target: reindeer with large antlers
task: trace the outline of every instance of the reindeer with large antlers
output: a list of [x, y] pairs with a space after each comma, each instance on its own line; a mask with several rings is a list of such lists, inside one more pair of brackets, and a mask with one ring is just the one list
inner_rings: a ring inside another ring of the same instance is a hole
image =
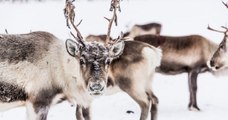
[[[78, 46], [79, 40], [82, 41], [79, 37], [75, 37], [76, 42], [69, 40], [67, 43], [69, 54], [81, 60], [80, 63], [82, 74], [85, 84], [90, 92], [90, 94], [94, 96], [101, 95], [102, 93], [106, 94], [115, 93], [122, 91], [126, 92], [130, 96], [138, 103], [141, 109], [141, 113], [140, 120], [145, 120], [148, 116], [149, 109], [151, 105], [151, 120], [155, 120], [156, 116], [157, 108], [157, 98], [153, 93], [151, 89], [151, 81], [156, 67], [159, 66], [161, 57], [161, 51], [147, 44], [139, 42], [133, 41], [123, 41], [121, 36], [118, 38], [111, 41], [110, 38], [111, 29], [113, 22], [117, 23], [117, 7], [119, 10], [119, 0], [112, 0], [111, 5], [111, 10], [113, 10], [113, 15], [111, 19], [106, 18], [109, 22], [108, 26], [108, 30], [105, 42], [101, 43], [93, 42], [97, 40], [87, 42], [83, 41], [84, 46]], [[90, 106], [84, 106], [79, 103], [77, 106], [76, 113], [77, 120], [90, 120]], [[95, 50], [102, 51], [95, 55], [104, 57], [102, 60], [92, 56], [95, 49], [87, 50], [91, 45], [96, 46], [100, 46]], [[75, 54], [75, 49], [73, 48], [78, 48], [82, 51], [77, 54]], [[101, 55], [108, 52], [110, 56]], [[87, 51], [92, 53], [83, 54]], [[72, 23], [71, 21], [72, 26], [77, 26]]]
[[223, 39], [219, 45], [218, 49], [216, 50], [211, 59], [208, 63], [208, 65], [211, 69], [215, 71], [226, 68], [228, 67], [228, 51], [227, 53], [228, 47], [227, 49], [228, 45], [227, 41], [228, 37], [228, 28], [223, 26], [221, 27], [226, 30], [224, 31], [222, 31], [214, 29], [208, 26], [208, 29], [216, 32], [223, 33], [224, 35]]

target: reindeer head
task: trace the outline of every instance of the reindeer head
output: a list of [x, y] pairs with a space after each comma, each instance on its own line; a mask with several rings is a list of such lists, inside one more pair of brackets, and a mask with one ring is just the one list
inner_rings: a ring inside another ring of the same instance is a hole
[[215, 71], [228, 67], [228, 53], [227, 48], [228, 50], [227, 46], [228, 47], [227, 39], [228, 37], [227, 32], [228, 34], [228, 28], [227, 28], [223, 26], [221, 27], [227, 30], [225, 31], [220, 31], [213, 29], [209, 27], [207, 28], [209, 29], [217, 32], [224, 33], [224, 37], [222, 41], [219, 45], [218, 49], [217, 49], [208, 63], [208, 65], [211, 69]]
[[77, 34], [77, 36], [75, 36], [71, 31], [71, 35], [75, 38], [75, 41], [70, 39], [66, 40], [66, 48], [68, 53], [73, 57], [79, 61], [80, 65], [80, 69], [82, 77], [90, 95], [102, 95], [104, 92], [107, 84], [108, 74], [108, 68], [112, 61], [112, 60], [117, 58], [123, 53], [124, 47], [124, 41], [121, 41], [120, 38], [112, 42], [110, 42], [110, 31], [112, 24], [113, 21], [116, 20], [116, 6], [113, 6], [113, 0], [112, 0], [111, 5], [114, 9], [114, 13], [113, 18], [109, 20], [109, 25], [107, 39], [105, 43], [100, 43], [92, 41], [93, 42], [85, 42], [82, 37], [79, 30], [78, 31], [77, 27], [81, 22], [77, 25], [74, 25], [74, 18], [75, 14], [74, 10], [75, 6], [71, 3], [74, 1], [67, 0], [66, 3], [66, 7], [64, 10], [65, 16], [67, 21], [67, 25], [69, 28], [73, 27]]
[[95, 42], [86, 43], [84, 44], [86, 45], [82, 46], [78, 43], [70, 39], [69, 39], [67, 40], [66, 41], [66, 47], [69, 54], [80, 62], [81, 74], [89, 91], [91, 95], [99, 95], [103, 93], [106, 87], [108, 75], [107, 76], [108, 68], [111, 63], [113, 59], [117, 58], [122, 54], [124, 47], [124, 42], [122, 41], [116, 43], [109, 47], [107, 47], [103, 44], [102, 44]]

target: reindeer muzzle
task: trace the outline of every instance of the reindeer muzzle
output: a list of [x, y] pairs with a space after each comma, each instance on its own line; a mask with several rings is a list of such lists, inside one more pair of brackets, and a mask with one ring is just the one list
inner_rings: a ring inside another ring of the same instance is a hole
[[95, 96], [99, 96], [104, 94], [105, 88], [106, 86], [104, 82], [90, 82], [90, 84], [88, 86], [88, 90], [90, 95]]

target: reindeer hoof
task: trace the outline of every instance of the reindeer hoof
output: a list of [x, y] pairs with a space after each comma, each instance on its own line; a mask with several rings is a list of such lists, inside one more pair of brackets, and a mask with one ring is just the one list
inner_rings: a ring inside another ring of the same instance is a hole
[[125, 112], [129, 114], [134, 114], [134, 111], [129, 110], [127, 111]]
[[190, 106], [189, 109], [190, 111], [194, 111], [197, 112], [201, 110], [196, 106]]

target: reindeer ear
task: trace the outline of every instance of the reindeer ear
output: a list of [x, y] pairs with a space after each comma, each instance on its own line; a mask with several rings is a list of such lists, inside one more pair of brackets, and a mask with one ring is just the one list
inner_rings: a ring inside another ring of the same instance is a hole
[[78, 55], [79, 53], [79, 47], [80, 47], [78, 43], [70, 39], [67, 39], [65, 43], [67, 51], [69, 54], [70, 55], [74, 57]]
[[122, 40], [118, 42], [111, 46], [110, 50], [109, 51], [109, 56], [115, 59], [116, 58], [120, 56], [123, 52], [125, 44], [124, 41], [122, 41]]

